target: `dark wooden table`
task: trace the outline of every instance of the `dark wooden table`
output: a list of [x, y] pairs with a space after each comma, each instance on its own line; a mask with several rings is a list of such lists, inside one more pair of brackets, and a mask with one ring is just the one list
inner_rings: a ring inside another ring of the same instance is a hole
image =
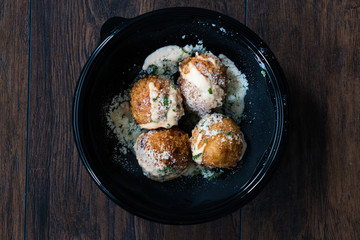
[[[97, 0], [48, 1], [42, 0], [0, 0], [0, 49], [1, 53], [0, 70], [0, 135], [0, 239], [242, 239], [360, 239], [360, 9], [360, 2], [356, 0], [338, 1], [236, 0], [199, 1], [177, 0], [119, 0], [115, 1]], [[99, 33], [102, 25], [109, 17], [118, 16], [130, 18], [152, 10], [176, 6], [192, 6], [216, 10], [240, 21], [256, 32], [271, 48], [282, 66], [288, 81], [291, 100], [291, 132], [288, 145], [278, 169], [261, 193], [242, 209], [218, 220], [203, 224], [184, 226], [172, 226], [155, 223], [136, 217], [117, 206], [100, 191], [83, 166], [76, 149], [71, 125], [73, 93], [81, 70], [87, 59], [99, 42]]]

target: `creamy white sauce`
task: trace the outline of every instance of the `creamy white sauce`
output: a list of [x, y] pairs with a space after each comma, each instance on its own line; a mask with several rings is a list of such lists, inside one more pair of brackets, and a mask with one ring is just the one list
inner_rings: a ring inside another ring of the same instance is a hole
[[149, 85], [149, 92], [151, 107], [151, 111], [150, 109], [151, 115], [151, 121], [154, 122], [158, 122], [160, 119], [158, 112], [159, 114], [159, 109], [158, 104], [159, 106], [159, 101], [153, 101], [153, 99], [157, 99], [159, 96], [159, 92], [157, 88], [155, 87], [153, 82], [152, 81]]
[[[149, 83], [149, 91], [151, 106], [151, 123], [141, 124], [139, 125], [143, 128], [149, 129], [164, 128], [170, 128], [173, 126], [177, 125], [179, 119], [184, 115], [184, 111], [182, 105], [182, 98], [180, 92], [174, 84], [170, 86], [168, 94], [160, 94], [159, 90], [155, 87], [153, 83]], [[164, 101], [165, 96], [167, 98], [165, 106], [165, 99]]]
[[160, 65], [159, 63], [164, 59], [166, 59], [174, 63], [177, 62], [183, 51], [179, 46], [174, 45], [170, 45], [157, 49], [155, 52], [151, 53], [145, 60], [142, 69], [145, 70], [152, 64], [156, 65]]
[[[191, 63], [190, 62], [188, 67], [187, 65], [189, 72], [186, 74], [182, 75], [184, 79], [193, 85], [197, 87], [198, 91], [201, 94], [201, 98], [205, 101], [209, 103], [211, 103], [215, 102], [215, 95], [213, 89], [215, 90], [208, 78], [201, 74], [199, 70]], [[211, 89], [212, 93], [212, 94], [209, 93], [209, 89]]]
[[189, 52], [180, 47], [176, 45], [170, 45], [158, 49], [152, 53], [146, 58], [142, 67], [143, 70], [148, 70], [149, 67], [156, 66], [156, 70], [152, 69], [151, 73], [160, 76], [164, 78], [171, 78], [172, 75], [178, 71], [178, 63], [184, 59], [190, 56]]
[[206, 95], [211, 95], [208, 91], [208, 89], [212, 87], [211, 84], [211, 82], [203, 75], [200, 72], [192, 63], [189, 63], [188, 68], [189, 72], [186, 74], [183, 73], [183, 77], [188, 81], [194, 85], [201, 91], [205, 91], [209, 94]]
[[166, 122], [167, 126], [172, 126], [177, 125], [177, 123], [179, 119], [179, 114], [180, 116], [180, 117], [184, 115], [184, 111], [182, 105], [182, 99], [180, 91], [174, 86], [172, 86], [171, 88], [170, 86], [169, 99], [169, 107], [167, 113], [167, 117]]
[[156, 129], [164, 126], [163, 125], [163, 124], [155, 122], [149, 122], [151, 123], [141, 124], [140, 123], [141, 128], [148, 129]]

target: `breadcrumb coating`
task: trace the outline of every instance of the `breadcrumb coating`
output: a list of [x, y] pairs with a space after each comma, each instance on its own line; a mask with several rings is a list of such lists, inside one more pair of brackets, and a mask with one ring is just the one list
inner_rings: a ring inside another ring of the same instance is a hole
[[141, 166], [145, 175], [151, 179], [158, 181], [166, 181], [178, 177], [187, 170], [191, 161], [191, 154], [189, 136], [184, 132], [176, 127], [171, 129], [164, 129], [152, 130], [142, 134], [138, 138], [134, 147], [139, 165]]

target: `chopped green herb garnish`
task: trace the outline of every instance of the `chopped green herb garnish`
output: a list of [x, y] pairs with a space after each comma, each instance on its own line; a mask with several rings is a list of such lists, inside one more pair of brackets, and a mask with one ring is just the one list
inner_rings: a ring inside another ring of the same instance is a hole
[[209, 177], [208, 176], [209, 181], [210, 179], [218, 177], [220, 175], [221, 175], [222, 172], [219, 172], [215, 173]]
[[158, 69], [158, 67], [157, 66], [152, 64], [152, 65], [149, 66], [148, 71], [150, 73], [156, 74], [156, 73]]
[[152, 99], [154, 103], [158, 98], [159, 97], [157, 97]]
[[178, 61], [181, 61], [183, 58], [184, 53], [183, 51], [179, 57], [178, 56]]
[[181, 55], [178, 57], [178, 61], [181, 61], [182, 60], [185, 53], [189, 53], [186, 51], [181, 47], [180, 47], [182, 51]]
[[202, 131], [201, 129], [199, 133], [201, 133], [205, 130], [202, 129]]
[[158, 121], [156, 121], [152, 120], [153, 123], [158, 123]]
[[175, 87], [174, 83], [171, 82], [171, 87], [176, 90], [176, 85]]
[[203, 142], [205, 143], [209, 140], [207, 139]]
[[262, 69], [261, 73], [263, 76], [264, 78], [266, 76], [266, 72], [263, 70]]
[[184, 49], [184, 48], [180, 47], [183, 52], [186, 53], [190, 53], [188, 52]]
[[172, 104], [172, 100], [170, 100], [170, 106]]
[[168, 97], [169, 96], [165, 95], [163, 101], [164, 106], [167, 106], [168, 104]]
[[224, 131], [221, 129], [217, 131], [222, 132]]
[[193, 157], [194, 160], [198, 158], [202, 155], [204, 154], [202, 153], [200, 153], [194, 156]]
[[224, 134], [226, 135], [230, 135], [234, 132], [231, 131], [227, 133]]
[[167, 111], [165, 114], [165, 118], [167, 118]]
[[165, 172], [172, 169], [172, 167], [166, 167], [163, 169], [159, 169], [158, 172]]
[[210, 87], [208, 90], [209, 94], [213, 94], [212, 89]]
[[199, 126], [203, 127], [206, 121], [206, 120]]
[[176, 110], [174, 109], [171, 110], [174, 112], [176, 112]]
[[171, 128], [171, 125], [169, 124], [167, 124], [167, 128]]

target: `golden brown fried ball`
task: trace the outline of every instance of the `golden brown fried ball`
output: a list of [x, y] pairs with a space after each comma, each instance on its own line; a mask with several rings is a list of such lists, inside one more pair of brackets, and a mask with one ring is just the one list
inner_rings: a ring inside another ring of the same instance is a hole
[[221, 114], [215, 113], [206, 115], [201, 119], [192, 132], [192, 136], [190, 140], [192, 153], [194, 161], [201, 165], [204, 165], [209, 167], [224, 168], [230, 169], [236, 166], [241, 159], [246, 149], [246, 144], [243, 133], [240, 130], [237, 124], [231, 119]]
[[191, 57], [187, 58], [181, 63], [179, 68], [180, 74], [178, 81], [178, 83], [186, 105], [190, 110], [197, 112], [201, 115], [208, 113], [214, 108], [221, 106], [226, 94], [227, 84], [228, 86], [228, 79], [226, 73], [226, 68], [216, 56], [210, 53], [200, 54], [196, 53], [195, 57]]
[[182, 103], [182, 99], [180, 91], [170, 80], [166, 79], [166, 80], [160, 77], [152, 75], [148, 75], [136, 82], [131, 90], [130, 95], [131, 99], [130, 101], [132, 114], [136, 122], [140, 127], [148, 129], [154, 129], [162, 127], [165, 128], [170, 128], [175, 125], [177, 125], [179, 120], [184, 114]]
[[142, 134], [138, 138], [134, 146], [137, 159], [140, 166], [142, 167], [144, 175], [153, 180], [162, 182], [178, 177], [187, 170], [191, 161], [191, 156], [190, 143], [188, 135], [178, 128], [173, 128], [171, 129], [164, 129], [152, 130]]

